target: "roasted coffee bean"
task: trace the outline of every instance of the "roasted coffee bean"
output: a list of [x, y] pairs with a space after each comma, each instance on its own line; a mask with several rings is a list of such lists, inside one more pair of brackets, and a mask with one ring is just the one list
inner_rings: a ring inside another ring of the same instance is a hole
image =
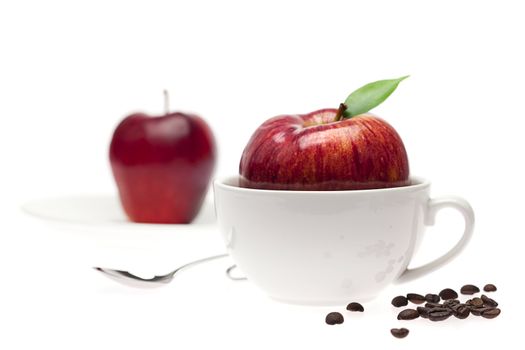
[[418, 306], [417, 309], [418, 312], [420, 317], [425, 318], [425, 319], [429, 317], [428, 316], [430, 312], [432, 309], [426, 307]]
[[498, 305], [498, 303], [494, 300], [490, 298], [483, 294], [481, 297], [481, 298], [483, 302], [483, 306], [490, 307], [497, 307]]
[[456, 299], [450, 299], [445, 301], [444, 300], [443, 305], [444, 307], [451, 308], [461, 303], [460, 302], [460, 301]]
[[502, 311], [498, 308], [489, 308], [489, 309], [482, 312], [481, 315], [482, 317], [490, 319], [497, 317], [501, 312]]
[[408, 301], [406, 297], [404, 296], [397, 296], [392, 299], [391, 304], [396, 307], [400, 307], [408, 305]]
[[466, 285], [465, 285], [461, 288], [460, 293], [466, 295], [472, 295], [476, 293], [480, 292], [480, 290], [477, 286], [469, 284], [468, 284]]
[[443, 310], [432, 310], [429, 314], [429, 319], [432, 321], [440, 321], [448, 319], [452, 314], [452, 311], [447, 309]]
[[409, 333], [409, 330], [405, 328], [393, 328], [392, 330], [391, 328], [391, 333], [394, 337], [398, 338], [402, 338], [406, 337]]
[[483, 289], [486, 292], [495, 292], [497, 289], [495, 285], [493, 284], [486, 284]]
[[341, 324], [344, 322], [344, 319], [342, 314], [338, 312], [332, 312], [328, 314], [327, 315], [325, 319], [326, 323], [330, 325]]
[[357, 312], [364, 312], [364, 310], [363, 306], [359, 303], [355, 302], [352, 302], [348, 304], [346, 308], [347, 310]]
[[407, 297], [408, 301], [415, 304], [421, 304], [425, 302], [425, 297], [419, 294], [413, 293], [408, 293], [406, 297]]
[[469, 308], [467, 307], [470, 307], [465, 304], [463, 304], [459, 303], [459, 304], [454, 305], [450, 307], [449, 308], [455, 312], [456, 312], [457, 309], [461, 307], [464, 307], [462, 306]]
[[452, 289], [448, 288], [444, 289], [439, 293], [440, 298], [444, 300], [452, 299], [456, 299], [458, 296], [457, 292]]
[[[483, 294], [479, 297], [474, 297], [462, 304], [458, 299], [458, 293], [451, 288], [445, 288], [438, 295], [429, 293], [424, 296], [414, 293], [409, 293], [405, 296], [398, 296], [392, 299], [392, 304], [396, 307], [406, 306], [409, 302], [416, 304], [421, 304], [425, 302], [424, 306], [418, 306], [416, 310], [412, 309], [406, 309], [400, 312], [397, 317], [398, 320], [412, 320], [420, 317], [429, 319], [432, 321], [442, 321], [447, 319], [453, 315], [459, 319], [466, 319], [471, 314], [489, 319], [498, 317], [501, 312], [496, 301]], [[477, 286], [471, 284], [467, 284], [460, 289], [460, 293], [466, 295], [471, 295], [481, 292]], [[497, 287], [492, 284], [488, 284], [484, 286], [483, 290], [487, 292], [497, 291]], [[391, 329], [393, 336], [397, 336], [393, 333], [399, 329]], [[441, 299], [444, 302], [440, 303]]]
[[463, 319], [467, 318], [470, 314], [470, 310], [467, 306], [463, 305], [460, 305], [454, 309], [454, 316], [458, 318], [459, 319]]
[[427, 302], [438, 303], [439, 303], [441, 298], [436, 294], [432, 294], [430, 293], [425, 295], [425, 298]]
[[474, 307], [482, 307], [484, 303], [482, 299], [478, 297], [476, 297], [466, 302], [470, 305]]
[[448, 308], [441, 307], [437, 307], [429, 310], [431, 311], [429, 312], [452, 312], [452, 310]]
[[439, 308], [443, 307], [443, 305], [439, 303], [427, 302], [425, 305], [425, 307], [430, 308]]
[[491, 308], [487, 307], [471, 307], [470, 310], [471, 313], [476, 316], [480, 316], [483, 312], [488, 310]]
[[415, 319], [419, 317], [419, 314], [417, 310], [413, 309], [405, 309], [398, 314], [397, 319], [400, 320], [411, 320]]

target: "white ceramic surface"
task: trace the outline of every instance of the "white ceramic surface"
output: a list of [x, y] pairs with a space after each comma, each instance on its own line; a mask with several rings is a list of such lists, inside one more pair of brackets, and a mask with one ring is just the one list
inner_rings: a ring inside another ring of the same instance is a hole
[[[429, 198], [430, 182], [415, 177], [411, 186], [386, 189], [355, 191], [285, 191], [257, 190], [237, 187], [237, 177], [217, 179], [214, 184], [216, 209], [219, 226], [229, 253], [250, 280], [273, 298], [288, 302], [306, 304], [338, 304], [354, 300], [371, 299], [389, 284], [397, 280], [410, 280], [438, 268], [456, 256], [466, 246], [473, 232], [474, 214], [469, 204], [458, 197]], [[435, 214], [444, 207], [456, 208], [464, 216], [465, 226], [462, 238], [452, 249], [441, 257], [416, 269], [406, 269], [421, 239], [426, 225], [433, 225]]]
[[116, 196], [106, 195], [74, 195], [62, 197], [47, 198], [29, 201], [21, 207], [27, 213], [42, 219], [74, 225], [92, 226], [104, 226], [125, 227], [126, 229], [139, 230], [147, 228], [152, 228], [156, 230], [163, 229], [171, 229], [177, 225], [181, 229], [187, 228], [192, 229], [196, 227], [210, 226], [215, 224], [215, 217], [212, 203], [205, 202], [198, 215], [190, 225], [156, 224], [137, 224], [127, 219]]
[[49, 224], [54, 230], [43, 230], [50, 241], [54, 242], [72, 257], [68, 262], [82, 265], [122, 268], [154, 273], [161, 273], [198, 259], [224, 253], [224, 246], [218, 234], [213, 204], [212, 202], [205, 202], [199, 214], [191, 224], [141, 224], [130, 222], [123, 213], [117, 196], [76, 195], [76, 196], [62, 197], [34, 200], [23, 205], [24, 212]]

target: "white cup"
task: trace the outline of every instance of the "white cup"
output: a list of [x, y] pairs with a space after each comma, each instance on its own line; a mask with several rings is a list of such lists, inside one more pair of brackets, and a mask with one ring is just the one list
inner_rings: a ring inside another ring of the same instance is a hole
[[[383, 189], [335, 191], [300, 191], [251, 189], [238, 187], [238, 177], [230, 177], [214, 181], [216, 212], [220, 229], [230, 255], [249, 280], [266, 292], [272, 298], [287, 302], [303, 304], [339, 304], [354, 300], [366, 300], [375, 297], [381, 290], [394, 281], [406, 281], [426, 274], [442, 266], [460, 253], [472, 236], [474, 224], [474, 214], [472, 208], [465, 200], [455, 197], [429, 198], [430, 182], [420, 178], [413, 178], [410, 186]], [[406, 269], [419, 244], [426, 225], [433, 225], [437, 211], [447, 207], [458, 209], [465, 219], [465, 226], [462, 238], [452, 249], [442, 256], [418, 268]]]

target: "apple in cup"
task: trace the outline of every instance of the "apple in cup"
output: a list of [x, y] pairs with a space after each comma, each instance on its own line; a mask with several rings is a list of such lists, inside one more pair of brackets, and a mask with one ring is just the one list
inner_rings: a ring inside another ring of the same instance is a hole
[[166, 111], [165, 115], [152, 117], [143, 113], [132, 114], [122, 120], [114, 132], [109, 149], [109, 158], [123, 208], [131, 221], [143, 223], [167, 223], [171, 224], [190, 223], [198, 213], [205, 197], [216, 160], [215, 141], [211, 130], [205, 121], [197, 115], [178, 112], [170, 112], [167, 103], [168, 98], [165, 92]]
[[240, 186], [259, 189], [294, 190], [352, 190], [397, 187], [409, 185], [409, 164], [406, 150], [401, 138], [393, 127], [382, 119], [367, 112], [387, 99], [405, 77], [397, 79], [377, 81], [366, 85], [353, 92], [337, 109], [328, 108], [301, 115], [283, 115], [272, 118], [263, 123], [252, 136], [243, 152], [239, 166]]

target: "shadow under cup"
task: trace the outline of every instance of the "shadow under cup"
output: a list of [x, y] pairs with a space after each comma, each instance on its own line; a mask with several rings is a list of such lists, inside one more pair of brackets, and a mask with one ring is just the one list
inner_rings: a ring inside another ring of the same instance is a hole
[[431, 224], [435, 213], [446, 205], [465, 211], [466, 228], [462, 240], [449, 252], [429, 265], [424, 273], [431, 271], [458, 254], [468, 241], [472, 232], [473, 214], [469, 204], [460, 199], [447, 199], [431, 206], [432, 201], [429, 197], [430, 182], [420, 178], [412, 178], [409, 186], [382, 189], [335, 191], [308, 191], [262, 190], [238, 187], [238, 177], [229, 177], [214, 181], [215, 200], [218, 223], [229, 253], [248, 279], [273, 298], [287, 302], [305, 304], [339, 304], [354, 300], [364, 300], [373, 298], [385, 287], [404, 274], [423, 233], [425, 224]]

